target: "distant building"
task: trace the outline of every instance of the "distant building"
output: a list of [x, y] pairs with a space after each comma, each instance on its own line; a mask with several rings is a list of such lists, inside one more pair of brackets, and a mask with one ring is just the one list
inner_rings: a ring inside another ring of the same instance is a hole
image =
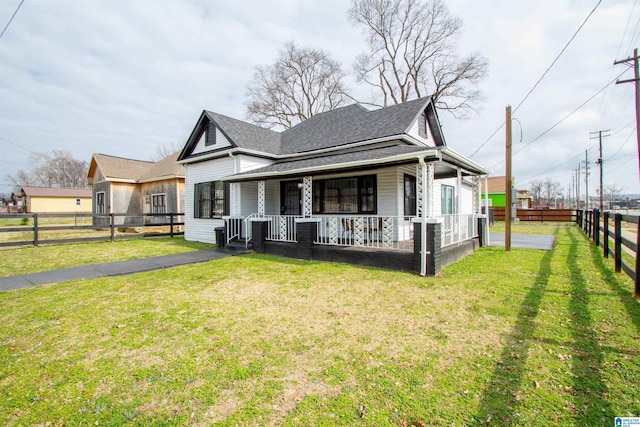
[[29, 213], [91, 213], [91, 190], [79, 188], [55, 188], [28, 186], [23, 186], [20, 192], [13, 192], [11, 201], [10, 213], [24, 212]]
[[[488, 205], [491, 207], [505, 207], [506, 203], [505, 178], [503, 175], [498, 177], [491, 177], [487, 179], [487, 189], [485, 192], [484, 181], [481, 181], [482, 188], [481, 191], [481, 198], [484, 200], [488, 192]], [[518, 208], [527, 209], [531, 207], [531, 201], [532, 197], [528, 194], [527, 190], [517, 190], [514, 202]]]

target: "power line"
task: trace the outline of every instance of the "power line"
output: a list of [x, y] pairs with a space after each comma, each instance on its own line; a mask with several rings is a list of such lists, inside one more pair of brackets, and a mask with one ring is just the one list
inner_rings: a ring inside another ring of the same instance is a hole
[[[621, 73], [603, 87], [581, 104], [553, 125], [539, 135], [535, 138], [513, 153], [513, 156], [520, 152], [535, 142], [548, 133], [568, 118], [575, 113], [599, 94], [618, 79], [626, 70], [622, 73]], [[501, 160], [501, 161], [492, 166], [490, 169], [492, 169], [501, 164], [506, 160]]]
[[12, 145], [27, 151], [30, 153], [34, 154], [38, 154], [33, 151], [29, 149], [11, 141], [5, 138], [0, 136], [0, 139]]
[[0, 38], [2, 37], [9, 26], [13, 20], [17, 13], [21, 7], [25, 0], [22, 0], [15, 11], [6, 25], [0, 34]]
[[[520, 102], [513, 110], [513, 113], [515, 113], [537, 87], [568, 47], [575, 38], [579, 32], [584, 26], [588, 20], [595, 11], [600, 4], [602, 0], [599, 0], [598, 2], [587, 16], [582, 23], [552, 62], [537, 81], [534, 85]], [[504, 121], [469, 157], [473, 157], [479, 150], [483, 148], [504, 125]]]
[[538, 80], [531, 89], [514, 110], [514, 114], [518, 109], [526, 100], [529, 96], [536, 88], [550, 70], [555, 64], [568, 47], [573, 40], [574, 40], [578, 33], [584, 26], [588, 20], [595, 11], [600, 4], [602, 0], [599, 0], [598, 2], [587, 16], [579, 27], [560, 52]]
[[616, 154], [622, 150], [622, 149], [630, 139], [633, 134], [634, 134], [636, 130], [634, 129], [633, 128], [631, 132], [621, 146], [618, 149], [618, 150], [605, 160], [607, 161], [611, 160]]

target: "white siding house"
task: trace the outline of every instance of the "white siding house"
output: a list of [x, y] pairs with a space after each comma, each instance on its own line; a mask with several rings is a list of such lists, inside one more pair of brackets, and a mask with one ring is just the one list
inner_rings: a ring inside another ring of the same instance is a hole
[[[220, 244], [251, 239], [251, 221], [260, 218], [269, 223], [269, 238], [283, 242], [295, 241], [297, 219], [315, 219], [318, 225], [317, 244], [404, 249], [412, 241], [413, 225], [417, 219], [424, 222], [427, 218], [440, 218], [443, 225], [443, 243], [451, 244], [473, 236], [473, 222], [478, 211], [479, 178], [487, 175], [488, 171], [447, 147], [431, 97], [372, 111], [356, 104], [319, 114], [283, 132], [269, 130], [209, 111], [202, 113], [179, 158], [186, 167], [185, 239]], [[217, 227], [225, 227], [225, 242], [216, 242]]]

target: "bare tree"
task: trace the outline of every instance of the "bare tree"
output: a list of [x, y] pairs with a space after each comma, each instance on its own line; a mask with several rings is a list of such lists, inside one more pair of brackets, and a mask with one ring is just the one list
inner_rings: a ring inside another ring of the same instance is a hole
[[620, 199], [622, 195], [622, 190], [616, 183], [612, 184], [606, 185], [603, 192], [604, 198], [608, 203], [609, 209], [611, 209], [615, 201]]
[[343, 80], [345, 75], [337, 61], [331, 59], [323, 50], [297, 47], [293, 42], [288, 42], [273, 65], [265, 66], [258, 66], [247, 91], [247, 117], [258, 125], [269, 128], [276, 126], [288, 128], [319, 113], [333, 109], [345, 103], [348, 98]]
[[476, 109], [476, 104], [481, 97], [476, 85], [487, 73], [488, 61], [479, 54], [474, 53], [462, 58], [457, 55], [457, 39], [462, 30], [462, 21], [457, 17], [451, 16], [444, 0], [353, 0], [348, 15], [353, 23], [364, 27], [369, 47], [369, 51], [358, 56], [354, 67], [358, 81], [363, 81], [378, 89], [382, 97], [382, 102], [371, 102], [379, 106], [402, 103], [415, 98], [432, 95], [440, 109], [445, 109], [457, 116]]
[[540, 206], [542, 202], [541, 200], [542, 196], [543, 181], [536, 179], [532, 179], [530, 182], [529, 193], [532, 197], [532, 206]]
[[550, 178], [548, 178], [542, 182], [542, 197], [544, 204], [548, 205], [555, 204], [555, 200], [562, 197], [563, 188], [558, 181]]
[[19, 187], [30, 185], [46, 187], [75, 188], [82, 188], [86, 187], [86, 177], [88, 169], [88, 162], [75, 159], [69, 151], [57, 150], [53, 150], [52, 153], [35, 153], [29, 156], [28, 162], [33, 165], [29, 171], [19, 170], [14, 177], [7, 174], [7, 179], [13, 184]]
[[183, 144], [176, 141], [162, 145], [157, 146], [155, 152], [152, 154], [151, 159], [152, 161], [157, 162], [169, 156], [170, 155], [175, 153], [183, 148]]

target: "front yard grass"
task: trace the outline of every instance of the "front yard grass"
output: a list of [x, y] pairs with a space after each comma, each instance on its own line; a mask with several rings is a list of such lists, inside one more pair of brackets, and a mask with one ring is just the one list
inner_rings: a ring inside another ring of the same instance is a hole
[[340, 264], [307, 262], [254, 254], [135, 275], [72, 282], [0, 293], [0, 425], [59, 425], [324, 426], [521, 425], [613, 425], [614, 416], [640, 416], [640, 304], [632, 295], [633, 284], [625, 275], [612, 273], [612, 266], [574, 226], [555, 226], [556, 243], [553, 251], [485, 248], [446, 269], [442, 277], [425, 279], [415, 275]]
[[216, 246], [197, 242], [185, 241], [183, 237], [165, 238], [157, 238], [133, 239], [110, 242], [94, 242], [75, 244], [44, 245], [37, 247], [30, 246], [17, 248], [13, 247], [0, 248], [0, 277], [19, 275], [91, 264], [120, 261], [148, 257], [174, 254], [204, 249], [214, 248]]

